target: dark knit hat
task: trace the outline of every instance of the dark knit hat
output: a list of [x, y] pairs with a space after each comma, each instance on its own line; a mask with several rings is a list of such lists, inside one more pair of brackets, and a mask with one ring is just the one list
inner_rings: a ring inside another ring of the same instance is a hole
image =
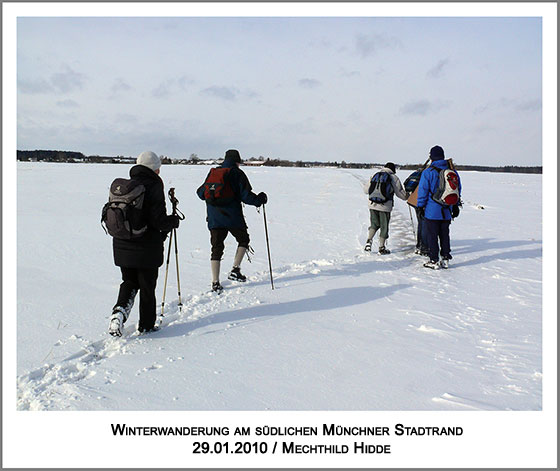
[[238, 150], [232, 149], [226, 151], [225, 156], [225, 160], [232, 161], [236, 163], [241, 163], [242, 161], [239, 153]]
[[390, 169], [394, 172], [396, 172], [395, 164], [391, 162], [389, 162], [385, 164], [385, 168], [389, 168]]
[[431, 148], [429, 156], [432, 161], [441, 160], [445, 158], [444, 151], [442, 147], [435, 145], [437, 146], [435, 146]]

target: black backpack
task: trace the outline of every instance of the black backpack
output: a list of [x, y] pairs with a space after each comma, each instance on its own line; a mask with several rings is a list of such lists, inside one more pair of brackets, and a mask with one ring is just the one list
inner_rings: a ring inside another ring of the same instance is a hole
[[116, 178], [111, 185], [109, 195], [109, 200], [104, 206], [102, 210], [101, 223], [107, 233], [116, 239], [132, 240], [143, 236], [147, 230], [147, 225], [142, 211], [145, 193], [145, 189], [144, 185], [133, 179]]
[[372, 178], [370, 183], [369, 192], [369, 197], [370, 201], [377, 203], [384, 203], [392, 199], [393, 199], [394, 191], [389, 173], [382, 171], [378, 171]]

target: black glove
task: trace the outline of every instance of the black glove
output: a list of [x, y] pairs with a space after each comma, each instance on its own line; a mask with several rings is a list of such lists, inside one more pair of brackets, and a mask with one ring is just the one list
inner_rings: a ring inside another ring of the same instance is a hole
[[263, 192], [262, 192], [257, 195], [259, 205], [266, 204], [268, 200], [267, 195]]
[[460, 209], [459, 204], [455, 204], [457, 205], [453, 205], [451, 209], [451, 215], [453, 219], [458, 217], [460, 212]]
[[425, 208], [423, 207], [419, 207], [417, 208], [419, 216], [423, 218], [425, 214]]
[[170, 215], [169, 217], [168, 215], [171, 225], [171, 227], [174, 229], [178, 228], [179, 226], [180, 219], [179, 216], [175, 215]]

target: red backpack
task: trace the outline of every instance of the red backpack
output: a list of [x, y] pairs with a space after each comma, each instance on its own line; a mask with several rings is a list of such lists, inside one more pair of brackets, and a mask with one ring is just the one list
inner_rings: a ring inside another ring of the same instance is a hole
[[207, 176], [205, 181], [202, 186], [204, 190], [204, 200], [209, 204], [215, 206], [223, 206], [228, 204], [235, 199], [235, 194], [231, 185], [229, 171], [230, 173], [231, 168], [218, 167], [216, 168], [212, 168]]
[[443, 206], [452, 206], [459, 203], [459, 179], [457, 173], [452, 169], [440, 169], [434, 166], [432, 166], [439, 174], [439, 184], [437, 189], [432, 196], [433, 200]]

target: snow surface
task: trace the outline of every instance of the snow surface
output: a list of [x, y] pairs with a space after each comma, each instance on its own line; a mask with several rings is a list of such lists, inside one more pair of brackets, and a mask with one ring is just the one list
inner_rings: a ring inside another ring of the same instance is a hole
[[[368, 227], [368, 208], [362, 185], [372, 170], [322, 169], [244, 168], [256, 192], [267, 191], [270, 200], [266, 207], [275, 290], [271, 290], [262, 213], [247, 205], [245, 212], [255, 253], [251, 263], [243, 262], [242, 270], [250, 279], [243, 285], [226, 280], [236, 246], [230, 235], [222, 265], [223, 295], [210, 294], [209, 235], [205, 222], [205, 206], [194, 193], [209, 169], [195, 166], [164, 166], [161, 173], [167, 189], [172, 185], [187, 217], [178, 230], [180, 277], [183, 307], [178, 309], [175, 259], [171, 259], [163, 330], [149, 335], [136, 335], [137, 305], [133, 310], [122, 339], [107, 336], [108, 319], [120, 284], [120, 272], [112, 263], [111, 240], [99, 226], [100, 211], [113, 178], [128, 176], [127, 165], [17, 163], [17, 410], [309, 410], [465, 410], [542, 410], [542, 232], [541, 175], [462, 172], [464, 210], [451, 225], [452, 261], [450, 270], [431, 271], [422, 267], [423, 259], [413, 253], [414, 239], [408, 206], [398, 199], [391, 219], [388, 257], [362, 251]], [[160, 269], [157, 296], [161, 302], [165, 266]], [[402, 181], [409, 172], [398, 172]]]

